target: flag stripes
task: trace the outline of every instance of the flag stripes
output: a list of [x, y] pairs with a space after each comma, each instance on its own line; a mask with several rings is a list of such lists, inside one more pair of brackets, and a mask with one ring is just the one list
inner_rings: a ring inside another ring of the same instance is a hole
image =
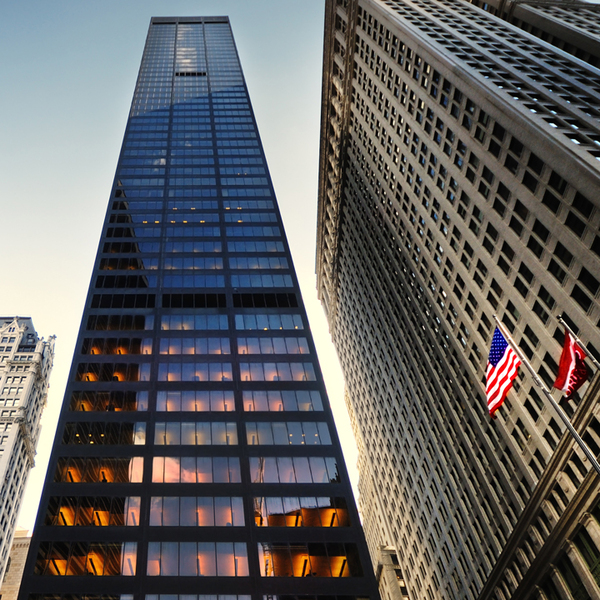
[[494, 332], [486, 373], [486, 393], [489, 413], [492, 417], [496, 411], [503, 403], [512, 385], [513, 380], [516, 378], [521, 361], [513, 349], [509, 346], [504, 337], [497, 327]]

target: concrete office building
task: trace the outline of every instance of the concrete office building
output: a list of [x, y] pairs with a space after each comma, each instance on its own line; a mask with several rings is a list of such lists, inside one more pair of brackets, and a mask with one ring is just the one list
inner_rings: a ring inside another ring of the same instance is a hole
[[[535, 36], [467, 2], [435, 0], [329, 0], [326, 6], [317, 260], [318, 288], [347, 381], [347, 403], [359, 447], [360, 505], [371, 555], [384, 598], [480, 599], [598, 597], [598, 490], [587, 460], [563, 435], [563, 427], [524, 368], [496, 421], [489, 419], [484, 392], [485, 368], [496, 315], [510, 331], [542, 380], [552, 386], [564, 336], [556, 317], [562, 314], [596, 356], [600, 347], [600, 209], [600, 75], [588, 51], [584, 61], [544, 40], [544, 18], [537, 19]], [[595, 452], [600, 452], [598, 385], [589, 383], [565, 406]], [[593, 20], [576, 43], [588, 43]], [[545, 10], [522, 8], [532, 19]], [[561, 17], [565, 30], [569, 15], [565, 8]]]
[[172, 18], [152, 18], [99, 247], [20, 594], [21, 600], [211, 600], [378, 599], [377, 588], [343, 460], [282, 223], [228, 19], [224, 17]]
[[10, 552], [17, 519], [29, 473], [34, 464], [34, 459], [41, 429], [40, 419], [47, 399], [47, 393], [54, 354], [54, 336], [47, 341], [38, 337], [30, 317], [0, 317], [0, 582], [4, 575]]

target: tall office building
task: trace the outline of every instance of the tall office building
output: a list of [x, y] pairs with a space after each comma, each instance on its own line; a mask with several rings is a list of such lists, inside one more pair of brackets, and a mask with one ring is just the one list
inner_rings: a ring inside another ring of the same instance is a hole
[[[563, 432], [563, 426], [524, 367], [496, 421], [489, 420], [484, 391], [486, 361], [497, 314], [547, 386], [553, 383], [564, 335], [557, 318], [561, 314], [596, 356], [600, 347], [600, 207], [600, 71], [544, 40], [542, 17], [534, 36], [472, 4], [458, 0], [329, 0], [326, 7], [317, 261], [318, 289], [345, 374], [348, 406], [359, 446], [360, 500], [367, 539], [384, 597], [480, 599], [599, 597], [598, 559], [600, 546], [597, 475], [589, 472], [589, 463]], [[599, 385], [589, 384], [565, 407], [591, 448], [600, 453]], [[580, 23], [579, 13], [563, 10], [562, 19]]]
[[54, 335], [46, 341], [37, 335], [30, 317], [0, 317], [0, 583], [3, 578], [11, 549], [17, 519], [29, 473], [34, 464], [34, 459], [41, 429], [41, 415], [46, 403], [47, 393], [54, 354]]
[[228, 18], [152, 18], [103, 230], [20, 595], [23, 600], [95, 599], [108, 600], [275, 600], [302, 599], [376, 600], [378, 594], [279, 213]]

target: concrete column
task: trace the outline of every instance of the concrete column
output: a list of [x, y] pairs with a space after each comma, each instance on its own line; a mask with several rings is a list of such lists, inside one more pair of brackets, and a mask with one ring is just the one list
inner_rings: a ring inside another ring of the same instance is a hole
[[593, 516], [589, 513], [585, 513], [581, 521], [585, 527], [590, 536], [598, 548], [600, 549], [600, 525]]
[[537, 585], [535, 588], [535, 596], [531, 596], [533, 600], [548, 600], [545, 595]]
[[600, 598], [600, 589], [591, 574], [590, 570], [577, 549], [571, 541], [566, 542], [566, 548], [567, 554], [579, 576], [584, 586], [590, 595], [591, 598]]
[[551, 577], [562, 599], [563, 600], [573, 600], [571, 594], [565, 584], [562, 578], [555, 567], [551, 565]]

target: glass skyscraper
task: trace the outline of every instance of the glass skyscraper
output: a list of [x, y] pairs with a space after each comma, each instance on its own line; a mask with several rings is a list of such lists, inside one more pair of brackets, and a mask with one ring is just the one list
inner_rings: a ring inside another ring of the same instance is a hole
[[228, 19], [210, 18], [154, 18], [150, 27], [94, 269], [20, 596], [21, 600], [80, 599], [160, 600], [375, 599], [378, 595], [293, 266]]

